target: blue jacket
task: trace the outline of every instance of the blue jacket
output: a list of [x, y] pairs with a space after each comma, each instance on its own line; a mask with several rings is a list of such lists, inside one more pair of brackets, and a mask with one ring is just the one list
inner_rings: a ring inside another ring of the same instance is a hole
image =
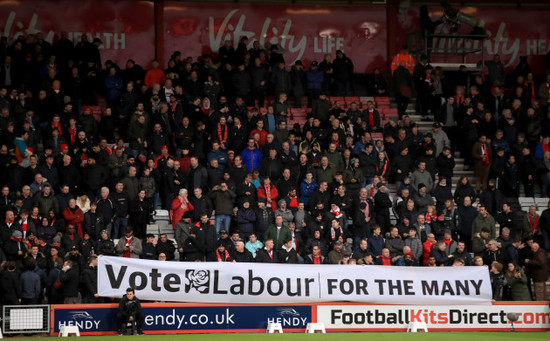
[[535, 151], [535, 159], [539, 161], [543, 159], [544, 155], [544, 148], [543, 150], [542, 142], [538, 142]]
[[372, 235], [368, 238], [367, 243], [368, 243], [367, 250], [371, 250], [370, 251], [374, 257], [380, 256], [384, 247], [384, 240], [385, 239], [380, 236], [376, 236]]
[[306, 72], [307, 85], [307, 89], [320, 90], [322, 89], [322, 85], [324, 80], [324, 74], [321, 70], [317, 69], [315, 70], [310, 70]]
[[106, 98], [110, 100], [115, 100], [119, 98], [121, 96], [123, 87], [123, 82], [121, 78], [117, 76], [107, 76], [104, 81], [106, 90]]
[[38, 298], [41, 290], [41, 286], [40, 284], [41, 280], [39, 275], [32, 271], [25, 271], [21, 276], [22, 298], [33, 299]]
[[256, 149], [251, 150], [247, 147], [241, 154], [242, 159], [243, 163], [247, 168], [250, 173], [255, 169], [259, 169], [262, 161], [262, 157], [260, 151]]
[[300, 186], [300, 195], [301, 193], [300, 200], [307, 206], [309, 199], [311, 195], [319, 186], [315, 181], [313, 181], [309, 184], [305, 181], [303, 181]]
[[500, 148], [501, 148], [504, 150], [505, 154], [508, 154], [510, 151], [510, 147], [507, 141], [504, 138], [500, 140], [494, 139], [493, 139], [491, 143], [492, 147], [495, 152]]
[[256, 216], [255, 211], [249, 208], [248, 210], [243, 209], [239, 209], [237, 212], [237, 219], [239, 232], [244, 233], [252, 233], [254, 230], [254, 223], [256, 220]]
[[223, 150], [219, 149], [216, 151], [212, 151], [208, 153], [207, 157], [208, 161], [212, 160], [213, 159], [217, 159], [218, 161], [218, 169], [223, 170], [225, 167], [227, 163], [227, 155]]

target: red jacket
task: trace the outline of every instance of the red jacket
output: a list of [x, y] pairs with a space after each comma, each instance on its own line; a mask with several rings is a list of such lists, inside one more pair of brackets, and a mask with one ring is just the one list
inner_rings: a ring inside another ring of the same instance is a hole
[[74, 225], [76, 230], [76, 231], [81, 238], [83, 237], [82, 222], [84, 222], [84, 214], [80, 208], [79, 207], [75, 207], [74, 213], [70, 208], [71, 207], [67, 207], [63, 210], [63, 214], [65, 221], [65, 227], [66, 227], [70, 224]]
[[172, 201], [172, 206], [171, 204], [172, 209], [170, 213], [174, 231], [177, 223], [182, 219], [186, 212], [193, 211], [194, 209], [193, 205], [188, 201], [187, 203], [187, 207], [186, 208], [182, 207], [182, 202], [179, 196]]
[[434, 244], [428, 240], [426, 240], [423, 244], [423, 265], [427, 265], [428, 263], [428, 259], [431, 252], [432, 247]]
[[256, 128], [252, 130], [249, 136], [251, 137], [252, 139], [255, 133], [259, 133], [260, 137], [259, 141], [260, 145], [261, 146], [262, 146], [267, 143], [267, 137], [268, 133], [266, 129], [262, 129], [261, 131], [258, 129]]
[[[270, 194], [272, 211], [273, 210], [274, 212], [277, 208], [277, 204], [276, 200], [278, 196], [278, 192], [276, 187], [272, 184], [270, 184], [271, 188]], [[262, 198], [266, 200], [266, 205], [268, 205], [269, 204], [264, 186], [263, 184], [258, 187], [257, 194], [257, 198]]]

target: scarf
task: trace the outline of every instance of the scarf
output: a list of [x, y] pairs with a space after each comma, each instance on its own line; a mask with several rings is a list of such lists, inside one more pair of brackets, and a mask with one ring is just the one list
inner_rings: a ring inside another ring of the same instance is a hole
[[456, 97], [456, 102], [458, 108], [464, 101], [464, 94], [457, 94]]
[[544, 144], [546, 143], [541, 142], [542, 148], [544, 153], [545, 152], [550, 150], [550, 145], [548, 144]]
[[216, 250], [217, 261], [220, 262], [224, 262], [228, 260], [229, 256], [229, 254], [227, 250], [224, 250], [224, 251], [223, 255], [220, 255], [219, 250]]
[[267, 249], [265, 249], [269, 256], [271, 260], [272, 262], [273, 260], [273, 250], [271, 249], [272, 250], [265, 248]]
[[426, 223], [431, 223], [433, 221], [435, 222], [437, 218], [437, 217], [433, 212], [432, 214], [428, 213], [426, 215], [426, 220], [425, 218]]
[[374, 127], [374, 118], [373, 114], [374, 110], [369, 110], [369, 125], [372, 127]]
[[[125, 247], [128, 247], [128, 249], [133, 241], [133, 236], [129, 237], [131, 238], [125, 237], [126, 240]], [[130, 250], [126, 250], [128, 251], [124, 251], [123, 257], [128, 258], [130, 258]]]
[[[332, 226], [331, 228], [331, 239], [332, 241], [336, 240], [336, 231]], [[341, 236], [342, 234], [343, 236], [343, 231], [341, 227], [340, 227], [336, 230], [339, 230]]]
[[56, 126], [52, 120], [51, 125], [52, 129], [56, 128], [61, 135], [62, 130], [61, 129], [61, 125], [60, 121]]
[[527, 216], [528, 220], [528, 224], [530, 228], [530, 231], [533, 232], [537, 230], [538, 228], [538, 216], [529, 216], [529, 215]]
[[77, 129], [72, 127], [69, 128], [70, 138], [70, 144], [74, 144], [74, 143], [76, 140]]
[[365, 214], [365, 218], [369, 218], [370, 212], [370, 206], [368, 202], [366, 201], [368, 200], [361, 200], [361, 202], [365, 202], [366, 203]]
[[[271, 187], [269, 186], [265, 187], [264, 185], [264, 187], [266, 198], [271, 198]], [[266, 206], [271, 207], [271, 202], [270, 202], [266, 200]]]
[[188, 204], [187, 200], [186, 202], [180, 200], [181, 203], [180, 208], [181, 209], [185, 212], [188, 210]]
[[377, 169], [377, 173], [383, 177], [383, 180], [381, 181], [385, 181], [385, 177], [384, 176], [386, 173], [387, 172], [388, 160], [385, 160], [383, 161], [384, 165], [382, 169], [382, 172], [380, 172], [380, 163], [379, 163], [376, 165]]
[[319, 264], [320, 266], [321, 262], [321, 257], [322, 257], [321, 255], [317, 256], [312, 255], [313, 260], [314, 264]]
[[389, 266], [393, 265], [391, 263], [391, 257], [385, 257], [381, 256], [382, 261], [382, 265], [385, 266]]
[[482, 164], [485, 168], [486, 167], [490, 165], [490, 162], [489, 157], [487, 152], [487, 148], [485, 144], [481, 144], [482, 160]]
[[532, 82], [525, 81], [524, 84], [525, 88], [526, 88], [528, 93], [528, 97], [530, 100], [529, 102], [531, 103], [536, 97], [534, 86], [534, 83]]
[[8, 221], [6, 218], [5, 222], [8, 227], [11, 228], [11, 227], [14, 222], [12, 219], [12, 221]]
[[296, 196], [292, 197], [289, 194], [288, 198], [290, 199], [289, 208], [297, 208], [298, 202], [298, 200]]
[[340, 208], [336, 208], [335, 210], [331, 211], [332, 215], [333, 213], [337, 219], [341, 218], [342, 217], [342, 213], [340, 212]]
[[217, 131], [218, 139], [220, 142], [221, 143], [225, 143], [227, 142], [228, 134], [227, 124], [225, 124], [222, 126], [219, 122], [217, 126]]
[[371, 187], [369, 195], [370, 198], [373, 198], [374, 192], [374, 185], [371, 185]]

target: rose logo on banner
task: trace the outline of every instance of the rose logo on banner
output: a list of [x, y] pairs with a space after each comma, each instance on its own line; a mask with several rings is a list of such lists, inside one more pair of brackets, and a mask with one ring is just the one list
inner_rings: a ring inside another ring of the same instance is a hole
[[209, 291], [210, 271], [206, 270], [186, 270], [185, 276], [188, 281], [185, 286], [185, 292], [188, 293], [192, 288], [196, 289], [200, 293], [207, 294]]

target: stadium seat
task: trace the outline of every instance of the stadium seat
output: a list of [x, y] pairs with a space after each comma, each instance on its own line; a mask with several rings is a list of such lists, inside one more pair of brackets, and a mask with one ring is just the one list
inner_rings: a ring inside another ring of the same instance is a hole
[[80, 336], [79, 328], [76, 326], [69, 326], [65, 325], [60, 327], [59, 336], [62, 337], [67, 337], [71, 334], [73, 334], [78, 337]]
[[383, 96], [385, 97], [374, 97], [375, 101], [378, 103], [390, 103], [390, 99], [391, 98]]
[[424, 322], [411, 322], [408, 327], [407, 330], [407, 332], [418, 332], [419, 330], [423, 330], [424, 332], [428, 332], [427, 324]]
[[318, 332], [318, 331], [322, 333], [326, 333], [326, 331], [324, 323], [308, 323], [306, 327], [305, 333], [314, 333]]
[[383, 138], [383, 133], [379, 132], [374, 132], [372, 133], [371, 134], [372, 140], [376, 141], [377, 140], [382, 140]]
[[331, 97], [330, 96], [329, 101], [332, 107], [333, 105], [334, 107], [334, 103], [337, 101], [343, 103], [345, 103], [345, 101], [344, 97], [339, 96], [337, 97]]
[[269, 322], [267, 328], [266, 333], [273, 333], [277, 332], [279, 333], [283, 333], [283, 331], [281, 323]]
[[379, 110], [381, 115], [385, 120], [389, 120], [390, 117], [397, 117], [398, 119], [399, 115], [398, 112], [396, 108], [380, 108]]
[[359, 106], [360, 101], [360, 98], [358, 97], [344, 97], [344, 99], [345, 101], [348, 106], [353, 102], [357, 103]]
[[292, 108], [291, 107], [290, 112], [294, 117], [305, 117], [307, 115], [306, 110], [306, 108]]

